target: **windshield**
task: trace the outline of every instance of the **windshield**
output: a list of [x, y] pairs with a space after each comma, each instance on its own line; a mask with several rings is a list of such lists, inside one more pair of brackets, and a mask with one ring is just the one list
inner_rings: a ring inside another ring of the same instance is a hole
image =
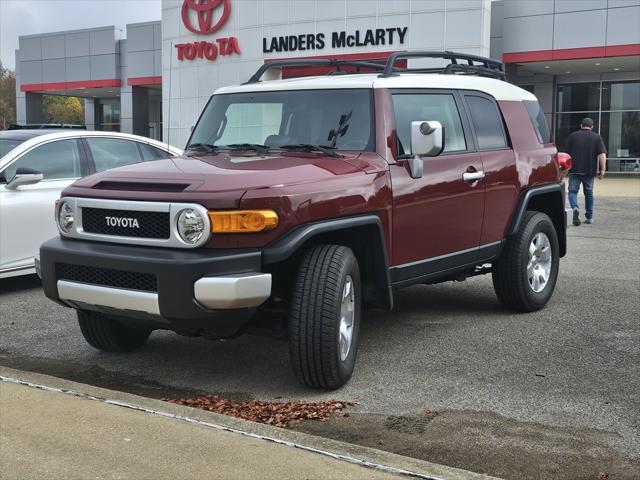
[[15, 147], [24, 142], [24, 139], [0, 139], [0, 158], [1, 158], [15, 148]]
[[346, 90], [336, 89], [321, 90], [254, 92], [214, 95], [202, 115], [189, 141], [189, 145], [204, 145], [220, 147], [239, 145], [265, 145], [271, 148], [298, 145], [318, 145], [324, 147], [358, 151], [371, 150], [373, 142], [372, 127], [372, 102], [371, 91], [367, 89]]

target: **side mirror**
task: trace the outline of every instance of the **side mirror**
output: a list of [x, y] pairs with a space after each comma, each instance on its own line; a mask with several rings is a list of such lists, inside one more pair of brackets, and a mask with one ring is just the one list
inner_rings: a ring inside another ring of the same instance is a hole
[[12, 190], [16, 190], [19, 186], [26, 185], [34, 184], [39, 182], [43, 180], [43, 174], [35, 170], [27, 168], [18, 168], [13, 178], [6, 184], [6, 189]]
[[408, 163], [412, 178], [421, 178], [423, 174], [423, 163], [421, 157], [426, 156], [438, 156], [444, 150], [444, 130], [442, 124], [437, 121], [413, 121], [411, 124], [411, 150], [413, 157], [409, 159]]

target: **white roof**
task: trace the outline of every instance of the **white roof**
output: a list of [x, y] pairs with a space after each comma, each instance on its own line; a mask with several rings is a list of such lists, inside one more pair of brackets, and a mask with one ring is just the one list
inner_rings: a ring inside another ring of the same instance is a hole
[[491, 78], [468, 75], [403, 73], [395, 76], [382, 78], [377, 74], [357, 74], [304, 77], [280, 80], [267, 80], [257, 83], [225, 87], [216, 90], [214, 94], [268, 91], [319, 89], [383, 88], [387, 89], [404, 88], [410, 89], [425, 88], [470, 90], [481, 91], [492, 96], [497, 100], [537, 100], [535, 96], [527, 91], [507, 82]]

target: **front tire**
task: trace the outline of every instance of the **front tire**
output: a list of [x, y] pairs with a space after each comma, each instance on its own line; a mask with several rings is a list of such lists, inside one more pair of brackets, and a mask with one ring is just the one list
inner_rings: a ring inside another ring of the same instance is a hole
[[295, 373], [301, 382], [310, 387], [328, 389], [337, 389], [349, 381], [354, 369], [357, 350], [361, 309], [361, 283], [358, 262], [352, 251], [347, 247], [335, 245], [319, 245], [308, 250], [300, 263], [294, 283], [289, 318], [289, 345], [290, 359]]
[[139, 348], [145, 344], [152, 330], [144, 328], [132, 327], [127, 326], [108, 316], [97, 312], [82, 311], [78, 311], [77, 315], [80, 328], [85, 339], [93, 348], [107, 352], [128, 352]]
[[505, 247], [499, 259], [494, 263], [492, 273], [494, 289], [500, 302], [505, 306], [518, 311], [529, 312], [540, 310], [547, 304], [553, 293], [557, 279], [559, 266], [559, 244], [556, 230], [550, 218], [544, 213], [532, 211], [528, 211], [525, 215], [519, 230], [514, 236], [508, 239]]

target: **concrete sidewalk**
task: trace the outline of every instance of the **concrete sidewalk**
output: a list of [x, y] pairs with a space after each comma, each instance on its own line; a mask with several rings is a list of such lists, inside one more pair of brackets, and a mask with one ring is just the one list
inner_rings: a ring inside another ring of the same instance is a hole
[[[594, 193], [596, 197], [623, 197], [640, 198], [640, 176], [634, 177], [609, 175], [602, 180], [596, 179], [594, 187]], [[568, 190], [568, 181], [564, 180], [567, 185]]]
[[0, 381], [0, 478], [5, 479], [89, 479], [267, 479], [396, 479], [401, 477], [306, 451], [237, 434], [205, 427], [87, 399]]

